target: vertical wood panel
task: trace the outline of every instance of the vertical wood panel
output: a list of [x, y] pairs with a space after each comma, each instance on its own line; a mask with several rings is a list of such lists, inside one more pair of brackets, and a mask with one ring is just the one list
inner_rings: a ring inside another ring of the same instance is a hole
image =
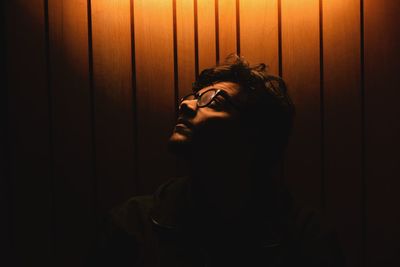
[[215, 0], [198, 0], [198, 43], [199, 69], [200, 73], [203, 69], [214, 66], [216, 63], [216, 51], [215, 12]]
[[43, 266], [51, 266], [53, 238], [52, 233], [52, 200], [51, 153], [49, 129], [49, 98], [47, 84], [47, 70], [45, 19], [45, 8], [43, 0], [24, 1], [7, 1], [6, 6], [7, 40], [8, 52], [7, 56], [9, 80], [9, 104], [10, 124], [11, 172], [13, 196], [13, 230], [13, 247], [14, 251], [13, 264], [17, 266], [30, 266], [34, 263], [39, 263]]
[[[198, 53], [198, 49], [196, 55], [196, 44], [195, 35], [196, 33], [198, 38], [198, 33], [195, 28], [195, 19], [197, 19], [197, 1], [176, 0], [176, 24], [177, 46], [177, 72], [175, 76], [178, 88], [176, 103], [179, 104], [179, 99], [188, 94], [192, 91], [192, 84], [195, 80], [198, 70]], [[185, 168], [186, 168], [186, 164], [182, 160], [178, 159], [177, 172], [177, 176], [182, 176], [187, 175]]]
[[237, 42], [236, 5], [236, 0], [218, 0], [218, 16], [219, 24], [218, 22], [219, 32], [219, 59], [222, 63], [229, 54], [237, 52]]
[[141, 193], [151, 193], [162, 182], [175, 176], [175, 161], [167, 152], [167, 141], [171, 133], [175, 118], [174, 70], [173, 39], [173, 10], [172, 1], [138, 0], [134, 2], [135, 45], [136, 73], [137, 90], [138, 130], [139, 177], [141, 184]]
[[178, 73], [178, 77], [179, 99], [183, 96], [191, 92], [192, 84], [195, 78], [195, 64], [194, 21], [194, 1], [176, 0], [177, 28], [177, 41]]
[[245, 1], [240, 1], [240, 28], [242, 29], [240, 33], [240, 39], [241, 55], [245, 57], [250, 63], [254, 64], [263, 63], [267, 64], [271, 73], [278, 75], [279, 71], [278, 35], [278, 0], [247, 0]]
[[52, 93], [52, 104], [53, 108], [52, 117], [54, 148], [54, 186], [55, 224], [54, 228], [55, 240], [55, 266], [81, 266], [89, 245], [90, 239], [93, 235], [93, 213], [94, 203], [91, 136], [91, 106], [89, 80], [88, 45], [88, 33], [87, 0], [49, 0], [49, 7], [50, 51], [51, 77], [50, 86]]
[[0, 264], [3, 265], [11, 260], [11, 256], [12, 230], [12, 208], [11, 210], [12, 202], [12, 190], [10, 172], [10, 154], [11, 150], [10, 147], [9, 126], [10, 120], [9, 115], [8, 94], [8, 79], [7, 50], [6, 40], [7, 40], [5, 24], [5, 6], [4, 1], [0, 3], [2, 19], [0, 22], [0, 41], [1, 39], [0, 48], [0, 66], [4, 71], [0, 73], [1, 85], [3, 89], [0, 94], [0, 122], [1, 126], [0, 133], [0, 208], [3, 212], [3, 218], [0, 222], [0, 258], [1, 256]]
[[399, 192], [400, 184], [399, 180], [400, 174], [399, 156], [400, 146], [400, 127], [399, 123], [400, 111], [398, 100], [400, 96], [399, 90], [400, 78], [398, 71], [400, 67], [400, 33], [398, 25], [398, 21], [400, 10], [400, 2], [391, 0], [364, 0], [365, 58], [365, 146], [366, 150], [365, 159], [366, 194], [366, 266], [400, 266], [400, 261], [398, 255], [400, 248], [398, 241], [400, 237], [400, 215], [398, 205], [400, 201]]
[[348, 266], [360, 266], [361, 262], [362, 234], [362, 215], [361, 211], [362, 191], [362, 161], [362, 154], [361, 85], [360, 42], [360, 0], [347, 0], [345, 1], [323, 1], [323, 8], [324, 82], [324, 131], [325, 135], [324, 142], [324, 170], [326, 199], [326, 210], [332, 222], [334, 222], [339, 234], [348, 262]]
[[93, 54], [93, 70], [95, 117], [96, 157], [96, 173], [98, 181], [98, 194], [101, 209], [106, 210], [135, 193], [134, 181], [134, 143], [132, 97], [131, 27], [130, 22], [130, 0], [92, 0], [92, 32]]
[[319, 39], [319, 5], [318, 0], [304, 0], [298, 1], [282, 0], [282, 51], [283, 77], [288, 85], [290, 94], [296, 107], [296, 115], [293, 135], [290, 142], [286, 167], [286, 174], [287, 180], [295, 193], [295, 197], [305, 204], [319, 208], [321, 193], [321, 125], [320, 102], [320, 67], [319, 48], [320, 44]]

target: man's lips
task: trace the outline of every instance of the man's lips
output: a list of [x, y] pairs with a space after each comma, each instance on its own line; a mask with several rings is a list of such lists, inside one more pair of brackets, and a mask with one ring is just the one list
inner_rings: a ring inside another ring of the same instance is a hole
[[177, 122], [174, 129], [175, 132], [178, 133], [185, 135], [185, 136], [190, 135], [192, 134], [193, 124], [186, 120], [182, 118], [179, 118], [177, 121]]
[[177, 121], [177, 123], [175, 127], [184, 128], [192, 129], [193, 128], [193, 124], [186, 120], [182, 118], [179, 118]]

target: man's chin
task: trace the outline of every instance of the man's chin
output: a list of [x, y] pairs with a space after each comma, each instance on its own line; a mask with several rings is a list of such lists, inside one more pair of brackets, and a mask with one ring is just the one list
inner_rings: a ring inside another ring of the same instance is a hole
[[174, 132], [171, 136], [168, 142], [168, 151], [180, 157], [186, 157], [190, 155], [191, 154], [192, 146], [191, 138], [188, 136], [178, 133]]

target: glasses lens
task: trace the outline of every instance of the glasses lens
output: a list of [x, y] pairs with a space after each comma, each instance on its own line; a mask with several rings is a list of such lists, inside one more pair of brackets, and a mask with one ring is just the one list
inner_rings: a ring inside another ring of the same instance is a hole
[[200, 107], [207, 106], [212, 100], [215, 95], [216, 90], [210, 90], [203, 93], [198, 100], [198, 104]]

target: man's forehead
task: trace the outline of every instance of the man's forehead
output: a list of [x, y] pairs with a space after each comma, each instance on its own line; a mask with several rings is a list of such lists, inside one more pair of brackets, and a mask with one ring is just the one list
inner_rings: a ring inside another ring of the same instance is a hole
[[203, 88], [198, 91], [200, 94], [205, 91], [211, 88], [220, 89], [224, 90], [227, 93], [231, 96], [234, 96], [238, 94], [240, 90], [238, 89], [240, 88], [239, 84], [232, 82], [218, 82]]

